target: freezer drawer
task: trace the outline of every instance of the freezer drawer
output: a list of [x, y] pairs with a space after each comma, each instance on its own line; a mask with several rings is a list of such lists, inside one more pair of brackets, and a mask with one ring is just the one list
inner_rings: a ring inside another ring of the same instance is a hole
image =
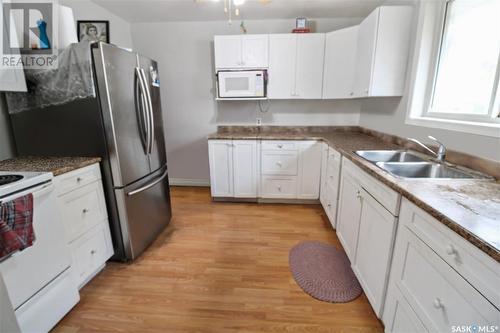
[[125, 251], [127, 259], [131, 260], [137, 258], [156, 238], [167, 226], [171, 218], [171, 212], [169, 186], [167, 169], [164, 169], [131, 186], [115, 190]]

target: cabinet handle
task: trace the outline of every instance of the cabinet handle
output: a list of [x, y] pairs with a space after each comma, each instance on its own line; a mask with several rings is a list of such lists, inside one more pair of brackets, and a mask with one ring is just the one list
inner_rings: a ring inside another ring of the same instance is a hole
[[355, 94], [352, 92], [351, 91], [349, 95], [352, 96]]
[[98, 252], [95, 250], [91, 250], [90, 254], [91, 252], [91, 256], [92, 255], [96, 254]]
[[281, 149], [282, 147], [283, 149], [283, 145], [282, 144], [278, 144], [277, 147]]
[[84, 208], [82, 211], [83, 214], [85, 214], [89, 212], [89, 209]]
[[360, 191], [358, 190], [356, 194], [357, 198], [361, 200], [362, 198]]
[[84, 180], [80, 177], [77, 177], [76, 181], [78, 182], [76, 183], [79, 183]]
[[278, 186], [277, 188], [280, 193], [282, 190], [281, 186]]
[[433, 303], [434, 307], [437, 309], [444, 309], [444, 305], [441, 299], [440, 298], [436, 298]]
[[367, 93], [368, 95], [369, 89], [365, 89], [365, 93]]
[[327, 207], [331, 208], [332, 205], [331, 204], [327, 204]]
[[282, 167], [282, 163], [280, 162], [276, 162], [277, 165], [281, 168]]

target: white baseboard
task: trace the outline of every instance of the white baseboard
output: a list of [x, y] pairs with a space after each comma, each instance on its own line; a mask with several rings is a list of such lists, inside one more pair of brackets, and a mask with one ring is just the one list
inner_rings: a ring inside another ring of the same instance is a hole
[[170, 185], [175, 186], [189, 186], [204, 187], [208, 187], [210, 186], [210, 182], [209, 180], [199, 179], [192, 179], [174, 178], [170, 178], [169, 181]]

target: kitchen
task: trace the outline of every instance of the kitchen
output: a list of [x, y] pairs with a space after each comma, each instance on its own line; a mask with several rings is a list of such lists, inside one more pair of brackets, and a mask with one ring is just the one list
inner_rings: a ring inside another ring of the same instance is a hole
[[[0, 332], [118, 331], [203, 332], [329, 331], [402, 332], [498, 331], [500, 320], [500, 184], [500, 138], [498, 85], [500, 37], [495, 27], [499, 3], [493, 0], [415, 1], [213, 1], [49, 0], [59, 41], [58, 68], [0, 68], [2, 98], [0, 106], [0, 193], [1, 251], [15, 245], [0, 262]], [[17, 227], [30, 232], [25, 245], [10, 241]], [[4, 2], [3, 10], [20, 10], [26, 1]]]

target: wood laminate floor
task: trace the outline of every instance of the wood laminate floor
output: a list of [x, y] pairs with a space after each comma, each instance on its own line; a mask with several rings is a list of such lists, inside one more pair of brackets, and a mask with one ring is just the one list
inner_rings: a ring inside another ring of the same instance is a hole
[[371, 308], [364, 294], [350, 303], [334, 304], [318, 301], [305, 294], [294, 282], [288, 267], [288, 253], [290, 248], [302, 240], [319, 240], [340, 247], [338, 240], [319, 205], [298, 205], [223, 203], [212, 203], [208, 188], [190, 188], [172, 187], [173, 218], [169, 227], [143, 255], [132, 264], [108, 263], [106, 269], [81, 290], [81, 302], [55, 327], [54, 332], [286, 332], [382, 332], [383, 328]]

